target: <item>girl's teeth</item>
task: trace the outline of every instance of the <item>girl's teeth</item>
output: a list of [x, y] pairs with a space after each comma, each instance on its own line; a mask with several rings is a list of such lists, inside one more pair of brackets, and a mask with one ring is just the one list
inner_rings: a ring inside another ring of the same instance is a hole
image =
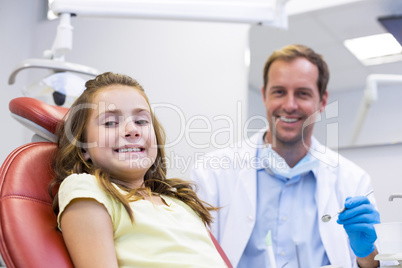
[[123, 148], [125, 149], [121, 149], [118, 151], [122, 153], [129, 152], [139, 152], [142, 150], [139, 148]]
[[299, 119], [295, 118], [292, 118], [280, 117], [280, 120], [285, 122], [288, 123], [292, 123], [297, 121]]

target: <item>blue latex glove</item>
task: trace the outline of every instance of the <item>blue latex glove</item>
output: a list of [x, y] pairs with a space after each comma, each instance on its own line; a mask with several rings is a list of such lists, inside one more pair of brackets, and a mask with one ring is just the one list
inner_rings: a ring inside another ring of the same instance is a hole
[[345, 205], [346, 210], [339, 215], [338, 218], [337, 223], [343, 225], [343, 226], [349, 237], [351, 248], [357, 257], [365, 257], [371, 254], [375, 249], [374, 241], [375, 243], [377, 236], [373, 225], [380, 223], [380, 218], [379, 213], [365, 196], [358, 196], [352, 198], [350, 197], [346, 198]]

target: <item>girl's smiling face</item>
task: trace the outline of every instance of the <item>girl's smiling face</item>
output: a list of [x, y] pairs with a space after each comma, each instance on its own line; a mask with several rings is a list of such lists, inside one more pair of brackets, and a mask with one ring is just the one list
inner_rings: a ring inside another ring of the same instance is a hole
[[155, 161], [157, 154], [157, 143], [153, 126], [149, 104], [143, 96], [136, 88], [123, 85], [112, 85], [104, 88], [97, 93], [92, 103], [94, 105], [89, 117], [86, 132], [86, 141], [90, 148], [85, 148], [84, 155], [85, 160], [91, 160], [93, 164], [109, 173], [113, 179], [118, 181], [129, 188], [135, 188], [140, 187], [144, 180], [144, 175]]

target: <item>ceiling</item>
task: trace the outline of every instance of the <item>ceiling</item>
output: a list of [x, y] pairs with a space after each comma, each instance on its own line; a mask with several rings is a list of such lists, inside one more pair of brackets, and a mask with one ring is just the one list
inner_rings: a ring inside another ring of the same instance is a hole
[[364, 66], [344, 47], [343, 41], [347, 39], [388, 32], [376, 19], [379, 17], [402, 14], [402, 0], [365, 0], [288, 16], [288, 29], [286, 30], [263, 26], [253, 26], [250, 31], [250, 52], [251, 56], [250, 71], [250, 87], [259, 91], [263, 83], [262, 72], [265, 61], [274, 50], [289, 44], [296, 43], [307, 45], [325, 57], [330, 69], [331, 75], [328, 87], [329, 92], [349, 90], [360, 90], [364, 88], [367, 75], [375, 73], [384, 74], [402, 74], [402, 61], [372, 66]]

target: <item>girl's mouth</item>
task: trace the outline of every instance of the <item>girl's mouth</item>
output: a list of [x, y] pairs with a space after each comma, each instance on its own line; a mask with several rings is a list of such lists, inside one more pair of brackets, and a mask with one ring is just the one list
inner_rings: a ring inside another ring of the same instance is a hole
[[145, 150], [144, 148], [136, 147], [134, 148], [122, 148], [115, 150], [116, 152], [121, 153], [139, 152], [141, 152]]

